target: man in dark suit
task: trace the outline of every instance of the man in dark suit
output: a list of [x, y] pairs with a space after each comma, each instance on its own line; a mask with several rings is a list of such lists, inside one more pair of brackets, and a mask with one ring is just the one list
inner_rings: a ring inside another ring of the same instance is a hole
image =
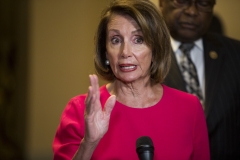
[[199, 88], [203, 97], [203, 107], [205, 112], [209, 135], [211, 160], [240, 160], [240, 42], [215, 33], [214, 34], [206, 33], [211, 22], [215, 0], [160, 0], [159, 5], [171, 33], [171, 41], [173, 52], [171, 69], [165, 81], [165, 84], [171, 87], [187, 92], [186, 86], [188, 82], [184, 79], [183, 70], [181, 63], [181, 49], [178, 48], [183, 43], [194, 43], [194, 47], [190, 50], [190, 56], [195, 66], [197, 74]]

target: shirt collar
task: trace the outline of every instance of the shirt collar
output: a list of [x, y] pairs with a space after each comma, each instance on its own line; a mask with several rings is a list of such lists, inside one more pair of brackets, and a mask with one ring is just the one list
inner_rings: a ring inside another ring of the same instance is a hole
[[[170, 37], [172, 48], [174, 53], [178, 50], [180, 45], [181, 45], [181, 42], [180, 42], [176, 40], [171, 37]], [[203, 51], [203, 42], [201, 37], [200, 39], [199, 39], [195, 41], [194, 42], [195, 46], [199, 48], [199, 49]]]

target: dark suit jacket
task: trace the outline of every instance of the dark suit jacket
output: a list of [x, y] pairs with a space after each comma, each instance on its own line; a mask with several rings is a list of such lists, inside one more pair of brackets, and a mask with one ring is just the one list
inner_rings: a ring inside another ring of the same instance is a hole
[[[205, 71], [205, 112], [209, 135], [210, 145], [211, 160], [240, 160], [240, 42], [220, 35], [207, 33], [203, 38], [204, 51]], [[172, 60], [172, 64], [168, 75], [166, 78], [164, 83], [169, 86], [186, 92], [184, 81], [174, 55], [173, 53]]]

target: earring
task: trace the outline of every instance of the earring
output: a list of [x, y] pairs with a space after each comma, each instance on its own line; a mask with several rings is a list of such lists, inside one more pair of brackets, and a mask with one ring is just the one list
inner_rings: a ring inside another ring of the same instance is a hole
[[109, 60], [106, 60], [105, 63], [107, 65], [109, 65]]

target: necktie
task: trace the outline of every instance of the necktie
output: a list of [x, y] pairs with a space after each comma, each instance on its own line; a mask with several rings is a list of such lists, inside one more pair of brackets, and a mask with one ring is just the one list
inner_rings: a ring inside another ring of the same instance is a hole
[[203, 99], [202, 92], [200, 87], [197, 73], [196, 68], [194, 64], [191, 59], [190, 54], [191, 49], [195, 46], [194, 45], [193, 43], [184, 43], [179, 46], [181, 47], [179, 47], [182, 52], [183, 53], [181, 57], [180, 64], [182, 70], [182, 74], [186, 85], [186, 88], [188, 92], [193, 94], [197, 96], [203, 105]]

